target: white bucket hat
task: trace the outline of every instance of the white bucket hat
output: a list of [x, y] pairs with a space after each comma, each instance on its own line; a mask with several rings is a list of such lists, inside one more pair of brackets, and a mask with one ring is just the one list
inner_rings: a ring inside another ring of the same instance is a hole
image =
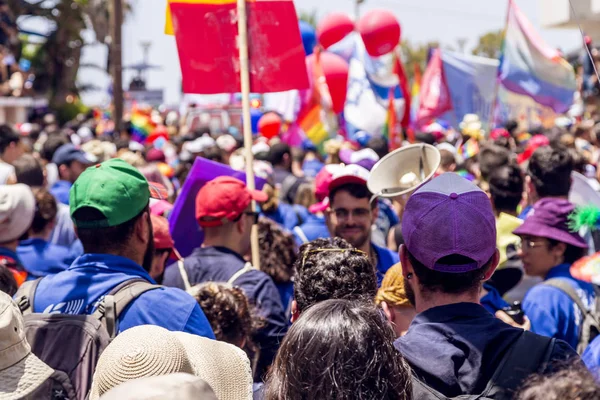
[[225, 342], [221, 342], [182, 332], [171, 332], [161, 327], [148, 325], [144, 325], [131, 328], [117, 336], [100, 356], [93, 379], [90, 400], [96, 400], [113, 388], [127, 381], [144, 377], [168, 375], [180, 372], [192, 374], [207, 382], [219, 400], [252, 400], [252, 374], [249, 360], [242, 350]]
[[54, 371], [31, 352], [31, 347], [26, 340], [23, 317], [17, 305], [8, 294], [0, 292], [0, 400], [7, 400], [20, 399], [31, 394], [49, 379]]
[[29, 186], [22, 184], [4, 185], [0, 186], [0, 243], [5, 243], [13, 241], [21, 237], [30, 227], [34, 218], [36, 203], [35, 198]]
[[217, 398], [209, 385], [202, 379], [190, 374], [178, 373], [176, 374], [144, 378], [133, 380], [125, 383], [111, 390], [101, 397], [100, 400], [195, 400], [199, 399], [206, 400], [217, 400]]

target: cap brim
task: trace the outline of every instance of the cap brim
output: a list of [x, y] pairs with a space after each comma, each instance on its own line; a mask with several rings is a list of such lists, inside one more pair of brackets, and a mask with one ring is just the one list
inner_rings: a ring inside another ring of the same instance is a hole
[[583, 238], [577, 234], [563, 231], [563, 230], [550, 227], [536, 223], [528, 223], [527, 219], [522, 225], [513, 232], [514, 235], [521, 236], [526, 235], [550, 239], [572, 245], [579, 248], [586, 249], [589, 247]]
[[329, 199], [328, 197], [324, 199], [324, 200], [309, 207], [309, 211], [313, 214], [319, 213], [325, 211], [329, 206]]
[[265, 202], [268, 200], [268, 196], [265, 192], [257, 190], [249, 190], [249, 194], [250, 193], [252, 199], [260, 203]]
[[91, 165], [97, 163], [98, 161], [97, 157], [96, 157], [89, 153], [80, 153], [82, 154], [78, 154], [73, 161], [77, 161], [85, 165]]

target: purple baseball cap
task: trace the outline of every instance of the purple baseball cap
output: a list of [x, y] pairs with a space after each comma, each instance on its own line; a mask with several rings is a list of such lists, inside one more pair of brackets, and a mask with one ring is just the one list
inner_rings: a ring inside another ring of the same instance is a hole
[[544, 198], [537, 202], [534, 206], [533, 212], [527, 218], [523, 224], [512, 233], [519, 236], [528, 235], [551, 239], [581, 248], [589, 248], [586, 242], [577, 232], [571, 232], [568, 226], [568, 218], [575, 208], [574, 204], [564, 199], [550, 198]]
[[[496, 251], [496, 225], [491, 203], [487, 195], [475, 185], [455, 173], [445, 173], [423, 185], [410, 197], [406, 205], [402, 223], [402, 231], [408, 251], [421, 263], [428, 268], [437, 271], [451, 273], [462, 273], [479, 269], [488, 263]], [[471, 263], [459, 265], [450, 265], [442, 263], [438, 260], [451, 255], [458, 255], [471, 259]]]

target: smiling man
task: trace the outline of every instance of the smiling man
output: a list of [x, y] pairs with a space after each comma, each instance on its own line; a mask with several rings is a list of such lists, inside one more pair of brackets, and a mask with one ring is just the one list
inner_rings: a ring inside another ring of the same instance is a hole
[[330, 206], [326, 213], [326, 219], [332, 237], [339, 237], [344, 239], [356, 248], [365, 252], [375, 267], [378, 281], [378, 285], [380, 285], [387, 270], [400, 261], [398, 254], [384, 248], [379, 247], [372, 243], [371, 238], [372, 228], [378, 216], [377, 201], [370, 202], [372, 195], [367, 186], [367, 181], [369, 177], [369, 171], [357, 165], [348, 165], [335, 174], [329, 186], [329, 198]]

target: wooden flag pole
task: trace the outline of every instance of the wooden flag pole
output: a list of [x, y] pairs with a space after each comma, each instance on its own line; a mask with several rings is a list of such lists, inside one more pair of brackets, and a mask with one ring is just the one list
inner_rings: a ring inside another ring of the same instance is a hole
[[[252, 138], [250, 107], [250, 100], [249, 98], [250, 92], [249, 64], [247, 22], [246, 0], [237, 0], [238, 24], [238, 43], [239, 49], [240, 71], [241, 90], [242, 98], [243, 132], [245, 152], [246, 168], [246, 178], [248, 190], [255, 190], [255, 183], [253, 167]], [[253, 224], [251, 232], [251, 240], [252, 262], [254, 268], [260, 269], [259, 245], [258, 240], [258, 226]], [[256, 208], [256, 202], [252, 200], [252, 206], [253, 212]]]

